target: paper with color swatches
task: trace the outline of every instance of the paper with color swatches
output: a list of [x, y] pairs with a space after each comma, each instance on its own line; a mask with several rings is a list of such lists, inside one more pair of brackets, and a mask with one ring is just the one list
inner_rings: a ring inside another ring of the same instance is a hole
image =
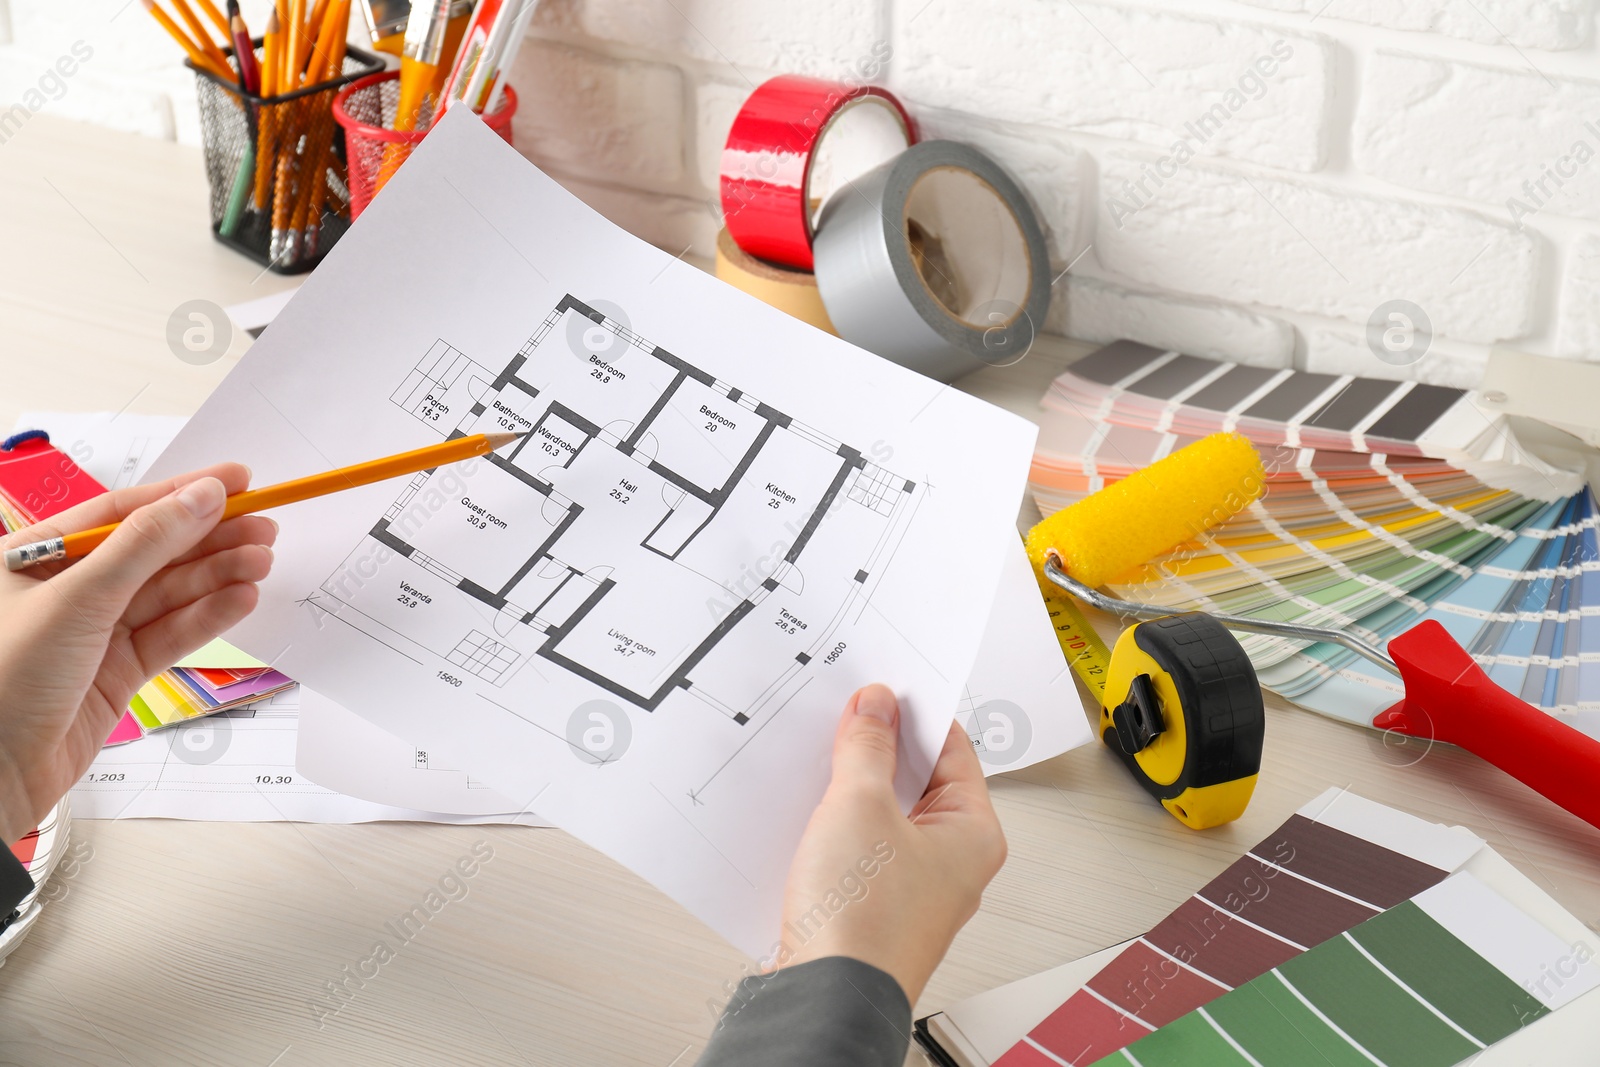
[[1173, 1022], [1240, 985], [1445, 880], [1483, 847], [1482, 840], [1465, 831], [1438, 826], [1342, 791], [1330, 790], [1303, 808], [1134, 943], [1034, 1029], [995, 1067], [1033, 1067], [1054, 1057], [1076, 1066], [1097, 1061], [1145, 1034]]
[[1600, 974], [1586, 945], [1573, 946], [1462, 868], [1488, 849], [1467, 830], [1436, 825], [1340, 790], [1330, 790], [1310, 803], [1117, 956], [997, 1061], [995, 1067], [1084, 1067], [1089, 1064], [1290, 1067], [1309, 1064], [1445, 1067], [1466, 1058], [1600, 985]]
[[[1053, 383], [1030, 479], [1039, 508], [1048, 513], [1181, 447], [1205, 432], [1228, 427], [1252, 437], [1268, 471], [1265, 496], [1222, 526], [1110, 584], [1112, 594], [1181, 610], [1218, 611], [1345, 630], [1380, 646], [1424, 619], [1440, 620], [1502, 687], [1600, 737], [1600, 556], [1595, 499], [1577, 477], [1527, 455], [1503, 423], [1490, 427], [1467, 393], [1392, 382], [1240, 367], [1120, 342], [1087, 356]], [[1305, 707], [1363, 725], [1401, 697], [1398, 680], [1339, 645], [1239, 634], [1264, 686]], [[1486, 426], [1493, 448], [1469, 431]], [[1295, 394], [1273, 407], [1277, 389]], [[1220, 387], [1236, 378], [1246, 379], [1230, 392]], [[1232, 405], [1223, 412], [1196, 404]]]
[[255, 701], [292, 686], [294, 682], [286, 676], [271, 670], [256, 673], [247, 679], [220, 686], [212, 685], [199, 670], [173, 668], [154, 679], [139, 691], [130, 703], [130, 712], [146, 730], [152, 730]]
[[1600, 985], [1600, 967], [1468, 873], [1461, 873], [1284, 963], [1097, 1062], [1128, 1067], [1297, 1067], [1304, 1064], [1452, 1067]]

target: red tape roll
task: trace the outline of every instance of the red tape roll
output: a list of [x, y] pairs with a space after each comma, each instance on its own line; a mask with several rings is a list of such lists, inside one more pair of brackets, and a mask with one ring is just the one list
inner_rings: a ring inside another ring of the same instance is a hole
[[916, 127], [898, 100], [880, 87], [851, 85], [796, 75], [780, 75], [762, 84], [748, 98], [733, 123], [722, 156], [721, 197], [726, 227], [742, 251], [756, 258], [806, 271], [813, 270], [812, 239], [815, 215], [829, 193], [898, 154], [916, 141]]

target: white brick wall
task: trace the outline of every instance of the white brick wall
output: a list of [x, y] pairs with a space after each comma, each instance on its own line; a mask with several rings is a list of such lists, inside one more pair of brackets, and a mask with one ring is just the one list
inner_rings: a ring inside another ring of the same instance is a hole
[[1224, 89], [1234, 86], [1260, 56], [1270, 56], [1274, 42], [1282, 42], [1292, 57], [1264, 94], [1248, 106], [1249, 121], [1230, 121], [1206, 147], [1208, 151], [1296, 170], [1313, 170], [1322, 162], [1331, 55], [1325, 42], [1271, 25], [1193, 17], [1132, 6], [1028, 0], [989, 0], [983, 6], [934, 0], [917, 15], [896, 21], [895, 50], [889, 84], [913, 103], [967, 111], [982, 100], [980, 114], [1080, 133], [1169, 145], [1185, 120], [1197, 119]]
[[[542, 166], [599, 179], [644, 186], [676, 184], [683, 176], [684, 115], [686, 106], [683, 76], [677, 67], [666, 64], [624, 61], [560, 44], [531, 39], [521, 51], [510, 81], [522, 97], [513, 127], [514, 137], [527, 155]], [[552, 107], [549, 102], [565, 98], [568, 106]]]
[[1593, 360], [1600, 351], [1600, 235], [1589, 233], [1580, 237], [1573, 246], [1565, 274], [1560, 301], [1559, 329], [1555, 354]]
[[1354, 158], [1363, 171], [1405, 187], [1499, 206], [1499, 217], [1512, 222], [1542, 210], [1600, 220], [1600, 164], [1592, 159], [1600, 150], [1600, 82], [1548, 76], [1527, 68], [1490, 67], [1385, 51], [1375, 55], [1368, 66], [1353, 134]]
[[[717, 223], [717, 165], [729, 122], [752, 86], [775, 73], [794, 72], [886, 84], [903, 97], [927, 133], [975, 143], [1005, 164], [1028, 192], [1046, 229], [1058, 283], [1047, 329], [1097, 340], [1120, 336], [1258, 363], [1472, 384], [1495, 342], [1578, 359], [1600, 359], [1600, 66], [1592, 0], [907, 0], [545, 0], [512, 77], [523, 98], [517, 146], [605, 214], [674, 254], [709, 257]], [[168, 138], [196, 139], [192, 78], [178, 67], [176, 50], [135, 6], [109, 1], [0, 0], [0, 112], [30, 89], [77, 39], [95, 50], [46, 110]], [[1395, 369], [1367, 351], [1363, 325], [1381, 302], [1406, 298], [1424, 308], [1437, 336], [1422, 363]], [[247, 0], [246, 16], [259, 23], [267, 0]], [[1145, 165], [1167, 171], [1158, 189]]]
[[1318, 15], [1334, 21], [1346, 20], [1395, 29], [1439, 34], [1490, 44], [1509, 43], [1513, 45], [1545, 49], [1573, 49], [1588, 42], [1593, 23], [1592, 4], [1585, 0], [1372, 0], [1343, 0], [1334, 4], [1327, 0], [1242, 0], [1251, 5], [1278, 11]]
[[826, 77], [860, 77], [860, 63], [872, 61], [874, 46], [885, 38], [881, 5], [867, 0], [808, 0], [804, 3], [766, 0], [545, 0], [537, 19], [545, 29], [580, 33], [597, 40], [628, 45], [743, 70], [753, 76], [762, 71], [784, 71]]
[[1291, 366], [1295, 348], [1295, 329], [1286, 322], [1217, 301], [1192, 300], [1158, 292], [1134, 290], [1091, 277], [1068, 276], [1057, 287], [1046, 330], [1100, 343], [1126, 338], [1165, 348], [1176, 348], [1191, 354], [1236, 360], [1253, 365], [1279, 368]]
[[1148, 180], [1149, 199], [1123, 194], [1149, 170], [1147, 157], [1112, 154], [1103, 159], [1096, 246], [1101, 264], [1115, 273], [1150, 285], [1365, 323], [1373, 308], [1389, 298], [1409, 299], [1427, 311], [1437, 334], [1486, 343], [1523, 336], [1529, 331], [1537, 262], [1535, 241], [1527, 234], [1474, 212], [1353, 193], [1297, 178], [1241, 174], [1194, 163], [1158, 188]]

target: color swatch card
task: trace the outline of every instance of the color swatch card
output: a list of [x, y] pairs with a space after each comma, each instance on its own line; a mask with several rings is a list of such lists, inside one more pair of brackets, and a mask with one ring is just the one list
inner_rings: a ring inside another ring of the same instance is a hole
[[104, 491], [102, 486], [83, 472], [70, 456], [52, 446], [48, 434], [23, 431], [0, 442], [0, 518], [8, 531], [14, 531], [90, 499]]
[[53, 445], [72, 459], [81, 470], [105, 488], [113, 490], [139, 484], [145, 471], [181, 428], [186, 419], [181, 416], [150, 415], [127, 412], [55, 412], [33, 411], [19, 415], [13, 432], [37, 429], [48, 430]]
[[1482, 840], [1464, 830], [1432, 824], [1341, 790], [1330, 790], [1306, 806], [1127, 949], [1033, 1029], [997, 1063], [997, 1067], [1043, 1067], [1050, 1064], [1088, 1065], [1189, 1014], [1236, 988], [1444, 881], [1483, 847]]
[[[1496, 851], [1483, 845], [1450, 876], [1360, 924], [1274, 966], [1277, 975], [1287, 975], [1293, 993], [1267, 969], [1245, 967], [1236, 981], [1214, 980], [1231, 987], [1181, 1012], [1164, 1027], [1149, 1031], [1128, 1018], [1116, 1052], [1081, 1044], [1080, 1064], [1096, 1056], [1110, 1065], [1172, 1063], [1167, 1031], [1193, 1039], [1174, 1043], [1181, 1063], [1240, 1063], [1216, 1047], [1216, 1023], [1227, 1017], [1225, 1042], [1262, 1067], [1390, 1067], [1436, 1061], [1396, 1049], [1384, 1012], [1396, 1010], [1405, 1031], [1435, 1036], [1438, 1020], [1475, 1016], [1438, 1041], [1445, 1052], [1460, 1051], [1462, 1034], [1489, 1047], [1471, 1054], [1472, 1067], [1524, 1067], [1592, 1063], [1600, 1034], [1600, 993], [1586, 977], [1597, 951], [1595, 933]], [[940, 1067], [990, 1067], [1003, 1062], [1058, 1067], [1076, 1057], [1018, 1041], [1089, 984], [1107, 988], [1098, 977], [1144, 939], [1135, 939], [950, 1004], [915, 1024], [917, 1042]], [[1337, 993], [1356, 991], [1382, 999], [1382, 1010], [1362, 1008], [1347, 1024], [1348, 1000], [1323, 1003], [1328, 986], [1320, 953], [1336, 951]], [[1155, 990], [1181, 966], [1171, 959], [1139, 977], [1142, 987]], [[1356, 805], [1370, 811], [1385, 821], [1412, 822], [1411, 817], [1378, 805]], [[1263, 1021], [1250, 1010], [1263, 1004], [1283, 1015]], [[1525, 957], [1506, 954], [1507, 941], [1534, 949]], [[1257, 1004], [1233, 1002], [1244, 989], [1260, 996]], [[1419, 1026], [1411, 1016], [1423, 1001], [1429, 1006]], [[1349, 957], [1350, 940], [1371, 967]], [[1515, 931], [1514, 938], [1484, 936], [1494, 929]], [[1486, 896], [1513, 904], [1516, 915], [1507, 912]], [[1300, 817], [1324, 821], [1309, 804]], [[1282, 1031], [1281, 1017], [1293, 1019], [1293, 1034]], [[1363, 1057], [1334, 1027], [1367, 1050]], [[1451, 857], [1432, 856], [1428, 865], [1451, 862]], [[1510, 989], [1495, 974], [1509, 975], [1515, 983]]]
[[1280, 964], [1096, 1063], [1129, 1067], [1298, 1067], [1302, 1065], [1452, 1067], [1600, 986], [1600, 970], [1584, 945], [1572, 946], [1465, 871]]
[[1115, 423], [1198, 437], [1220, 430], [1235, 430], [1268, 445], [1441, 458], [1476, 474], [1488, 483], [1547, 500], [1574, 493], [1582, 482], [1578, 472], [1557, 469], [1521, 447], [1502, 413], [1480, 405], [1472, 392], [1414, 382], [1260, 368], [1186, 355], [1124, 340], [1109, 345], [1080, 360], [1054, 382], [1044, 404]]
[[[1182, 447], [1204, 433], [1230, 427], [1250, 437], [1262, 457], [1267, 478], [1263, 497], [1223, 525], [1108, 584], [1114, 596], [1180, 610], [1207, 610], [1344, 631], [1379, 646], [1427, 618], [1440, 620], [1500, 686], [1600, 737], [1600, 569], [1594, 498], [1573, 476], [1524, 453], [1507, 428], [1494, 424], [1497, 445], [1473, 438], [1468, 425], [1493, 422], [1466, 393], [1396, 382], [1245, 368], [1119, 341], [1086, 357], [1053, 383], [1029, 480], [1040, 510], [1049, 513]], [[1341, 645], [1242, 633], [1240, 639], [1264, 686], [1309, 709], [1364, 725], [1400, 698], [1398, 680]]]

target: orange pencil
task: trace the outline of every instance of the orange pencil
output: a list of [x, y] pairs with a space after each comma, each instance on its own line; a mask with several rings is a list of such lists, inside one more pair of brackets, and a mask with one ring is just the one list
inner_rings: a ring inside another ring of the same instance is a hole
[[200, 47], [190, 40], [166, 12], [157, 6], [153, 0], [142, 0], [143, 6], [162, 27], [185, 51], [196, 66], [210, 71], [225, 79], [232, 80], [233, 73], [225, 66], [218, 68], [214, 62]]
[[[274, 169], [273, 152], [276, 137], [277, 107], [263, 105], [260, 110], [254, 194], [254, 204], [258, 211], [265, 210]], [[279, 92], [278, 80], [280, 71], [281, 28], [276, 9], [269, 13], [264, 35], [260, 96], [270, 98]]]
[[315, 0], [308, 17], [308, 39], [315, 43], [304, 66], [306, 84], [312, 84], [317, 80], [315, 74], [323, 67], [323, 62], [318, 59], [319, 54], [325, 59], [327, 53], [318, 49], [324, 29], [326, 16], [330, 9], [328, 0]]
[[192, 38], [212, 61], [214, 65], [224, 71], [232, 78], [232, 71], [225, 55], [215, 43], [203, 24], [185, 0], [171, 0], [173, 7], [190, 29]]
[[313, 20], [321, 19], [317, 37], [303, 66], [305, 85], [311, 85], [322, 81], [333, 49], [333, 39], [337, 31], [337, 18], [322, 17], [323, 0], [318, 0], [318, 12], [313, 13]]
[[324, 80], [331, 80], [342, 74], [347, 53], [350, 16], [354, 0], [340, 0], [335, 4], [332, 15], [335, 25], [333, 51], [329, 58], [328, 65], [324, 73]]
[[308, 32], [306, 0], [291, 0], [287, 40], [289, 45], [285, 59], [286, 91], [298, 88], [299, 75], [305, 68], [306, 58], [312, 43]]
[[295, 258], [293, 236], [288, 229], [294, 207], [293, 194], [294, 167], [297, 160], [295, 142], [299, 133], [291, 129], [278, 145], [271, 217], [271, 228], [269, 240], [269, 259], [270, 263], [291, 262]]
[[[335, 126], [329, 108], [323, 108], [318, 117], [317, 143], [311, 155], [312, 165], [304, 194], [293, 224], [302, 228], [301, 255], [307, 259], [315, 255], [320, 234], [320, 222], [327, 189], [327, 171], [330, 160]], [[337, 0], [327, 17], [334, 27], [334, 36], [330, 53], [318, 80], [330, 80], [343, 70], [351, 0]]]
[[[227, 498], [222, 520], [286, 505], [484, 455], [524, 436], [519, 433], [494, 433], [469, 436], [332, 471], [235, 494]], [[38, 562], [81, 557], [105, 541], [120, 524], [115, 523], [7, 550], [4, 557], [8, 570], [19, 570]]]
[[197, 4], [219, 29], [227, 40], [231, 35], [232, 29], [230, 21], [216, 5], [212, 0], [196, 0]]

